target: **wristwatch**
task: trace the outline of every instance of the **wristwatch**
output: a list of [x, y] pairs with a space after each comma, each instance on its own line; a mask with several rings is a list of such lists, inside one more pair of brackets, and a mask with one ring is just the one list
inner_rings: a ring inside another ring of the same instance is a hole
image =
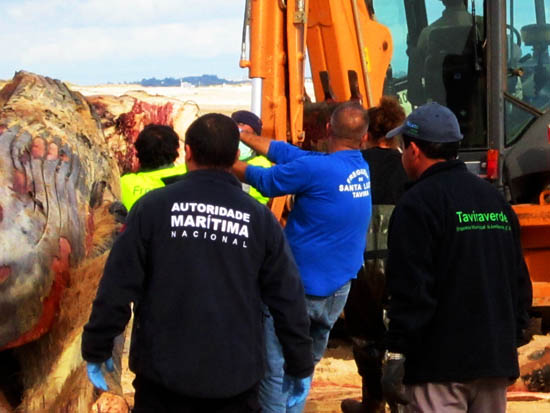
[[406, 357], [401, 353], [393, 352], [386, 350], [384, 354], [383, 361], [383, 363], [385, 363], [391, 360], [402, 360]]

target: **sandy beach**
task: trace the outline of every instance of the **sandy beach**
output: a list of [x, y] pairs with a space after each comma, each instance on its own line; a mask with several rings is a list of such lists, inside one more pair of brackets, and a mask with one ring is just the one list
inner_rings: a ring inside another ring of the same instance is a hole
[[80, 92], [85, 96], [96, 95], [109, 95], [120, 96], [132, 91], [143, 91], [151, 95], [164, 96], [177, 99], [183, 102], [193, 103], [198, 105], [200, 113], [217, 112], [228, 114], [235, 110], [242, 109], [249, 109], [251, 102], [251, 84], [233, 85], [226, 85], [203, 87], [146, 87], [136, 84], [129, 84], [127, 85], [111, 85], [85, 86], [71, 85], [70, 88]]
[[[96, 95], [109, 95], [120, 96], [132, 91], [143, 91], [151, 95], [164, 96], [177, 99], [183, 102], [194, 103], [199, 107], [200, 114], [212, 112], [218, 112], [230, 115], [233, 111], [243, 109], [249, 110], [251, 106], [252, 86], [249, 82], [235, 85], [231, 84], [218, 85], [214, 86], [204, 86], [194, 87], [190, 86], [176, 87], [147, 87], [136, 84], [112, 84], [92, 86], [67, 85], [73, 90], [80, 92], [85, 96]], [[308, 94], [312, 99], [314, 98], [313, 85], [311, 81], [306, 81], [305, 89]]]

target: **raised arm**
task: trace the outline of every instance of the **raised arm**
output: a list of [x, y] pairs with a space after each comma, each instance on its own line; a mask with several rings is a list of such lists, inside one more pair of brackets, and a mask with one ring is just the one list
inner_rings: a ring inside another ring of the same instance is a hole
[[[266, 156], [269, 150], [271, 143], [273, 139], [255, 134], [246, 129], [242, 129], [240, 135], [240, 140], [258, 153], [262, 155]], [[241, 182], [246, 182], [245, 174], [248, 164], [243, 161], [237, 160], [234, 164], [232, 168], [233, 172]]]
[[247, 163], [243, 161], [238, 160], [233, 164], [232, 169], [232, 171], [237, 178], [242, 182], [246, 182], [245, 179], [245, 175], [248, 165]]
[[255, 134], [251, 132], [246, 130], [242, 130], [240, 136], [241, 141], [253, 149], [258, 153], [262, 155], [266, 156], [269, 150], [270, 145], [273, 139]]

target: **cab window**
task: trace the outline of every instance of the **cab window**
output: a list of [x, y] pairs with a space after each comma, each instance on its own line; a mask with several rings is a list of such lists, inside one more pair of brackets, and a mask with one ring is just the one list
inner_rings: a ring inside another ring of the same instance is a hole
[[549, 56], [550, 36], [550, 25], [546, 22], [550, 20], [550, 0], [525, 0], [520, 2], [512, 0], [507, 0], [506, 30], [507, 38], [507, 77], [505, 99], [505, 144], [509, 146], [516, 142], [537, 117], [536, 111], [547, 111], [550, 106], [550, 60]]
[[440, 0], [373, 0], [376, 19], [390, 28], [394, 44], [394, 53], [391, 63], [391, 78], [387, 79], [385, 93], [397, 94], [407, 111], [429, 102], [434, 101], [450, 108], [456, 114], [464, 137], [462, 149], [475, 149], [487, 147], [486, 121], [486, 79], [483, 61], [484, 23], [482, 1], [450, 0], [444, 3]]

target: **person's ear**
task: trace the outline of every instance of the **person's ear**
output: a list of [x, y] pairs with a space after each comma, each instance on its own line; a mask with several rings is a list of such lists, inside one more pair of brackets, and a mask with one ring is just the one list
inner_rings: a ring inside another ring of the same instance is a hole
[[415, 142], [410, 142], [412, 157], [415, 161], [416, 160], [420, 159], [420, 156], [422, 153], [420, 149]]
[[185, 161], [187, 162], [191, 160], [192, 158], [192, 151], [189, 145], [187, 144], [185, 144]]
[[367, 132], [361, 137], [360, 146], [362, 148], [366, 147], [367, 143], [368, 142], [372, 140], [371, 136], [369, 132]]

